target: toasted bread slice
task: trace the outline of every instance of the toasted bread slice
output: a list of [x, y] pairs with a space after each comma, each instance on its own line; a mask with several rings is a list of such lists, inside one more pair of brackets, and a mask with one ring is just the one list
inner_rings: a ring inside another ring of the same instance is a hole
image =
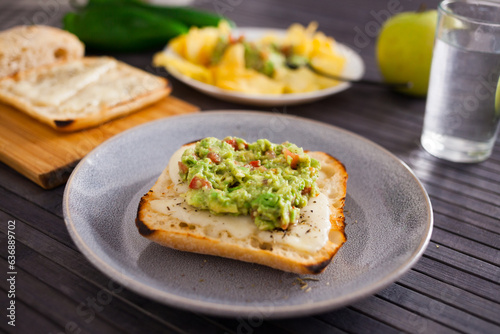
[[38, 25], [30, 26], [17, 26], [7, 30], [0, 32], [0, 78], [14, 74], [18, 72], [60, 61], [80, 58], [84, 56], [84, 44], [74, 35], [66, 31], [53, 27]]
[[180, 157], [179, 153], [174, 154], [168, 166], [162, 173], [150, 191], [141, 198], [136, 219], [136, 225], [141, 235], [159, 244], [179, 250], [219, 256], [260, 264], [285, 271], [303, 274], [317, 274], [323, 271], [346, 240], [344, 232], [344, 217], [343, 210], [346, 193], [347, 174], [345, 168], [338, 160], [323, 152], [307, 152], [311, 156], [321, 162], [321, 171], [317, 181], [321, 194], [309, 200], [309, 204], [301, 210], [301, 218], [298, 224], [292, 226], [287, 230], [260, 231], [249, 216], [213, 215], [204, 210], [198, 210], [188, 205], [180, 195], [184, 186], [178, 183], [178, 175], [174, 175], [178, 169], [175, 168]]
[[86, 57], [43, 66], [26, 71], [20, 72], [13, 76], [0, 79], [0, 101], [7, 103], [14, 106], [55, 129], [62, 131], [73, 131], [98, 125], [117, 117], [125, 115], [153, 103], [166, 96], [171, 91], [167, 80], [133, 67], [110, 57]]

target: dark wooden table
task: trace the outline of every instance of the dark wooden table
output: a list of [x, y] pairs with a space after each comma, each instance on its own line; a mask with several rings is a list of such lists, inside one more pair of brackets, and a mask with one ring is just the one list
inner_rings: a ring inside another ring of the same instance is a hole
[[[0, 163], [0, 242], [2, 269], [0, 330], [8, 332], [29, 333], [254, 333], [343, 333], [386, 333], [399, 332], [432, 333], [464, 332], [471, 333], [500, 333], [500, 146], [498, 142], [491, 159], [479, 164], [466, 165], [441, 161], [424, 152], [419, 144], [425, 100], [406, 97], [375, 87], [358, 86], [314, 104], [277, 109], [281, 112], [318, 120], [341, 127], [361, 135], [385, 147], [408, 164], [424, 184], [433, 203], [435, 224], [430, 244], [419, 262], [395, 283], [373, 295], [341, 309], [309, 317], [279, 320], [221, 318], [183, 311], [157, 303], [127, 290], [115, 291], [105, 303], [96, 303], [96, 299], [110, 294], [109, 279], [90, 264], [74, 245], [64, 225], [61, 204], [64, 186], [49, 190], [43, 190], [7, 166]], [[375, 31], [391, 10], [415, 10], [420, 3], [409, 0], [352, 0], [348, 1], [292, 0], [201, 0], [194, 5], [212, 10], [222, 10], [240, 26], [285, 27], [294, 22], [307, 23], [315, 19], [323, 31], [358, 51], [365, 61], [367, 78], [379, 79], [374, 55]], [[62, 0], [1, 0], [0, 5], [0, 29], [29, 22], [59, 26], [62, 15], [68, 10], [67, 2]], [[7, 241], [8, 222], [16, 220], [16, 327], [8, 326], [8, 284]], [[173, 79], [173, 95], [196, 104], [205, 110], [242, 108], [246, 107], [216, 100], [195, 91]], [[114, 54], [118, 58], [141, 68], [150, 68], [152, 53], [139, 54]], [[427, 1], [428, 7], [436, 7], [437, 1]]]

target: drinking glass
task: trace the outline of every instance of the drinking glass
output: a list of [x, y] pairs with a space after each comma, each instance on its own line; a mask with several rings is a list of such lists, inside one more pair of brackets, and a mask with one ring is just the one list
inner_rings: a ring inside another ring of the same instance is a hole
[[447, 0], [440, 3], [438, 9], [438, 19], [431, 71], [421, 143], [425, 150], [437, 157], [452, 161], [469, 163], [482, 161], [490, 157], [498, 132], [500, 113], [500, 2], [476, 0], [464, 1]]

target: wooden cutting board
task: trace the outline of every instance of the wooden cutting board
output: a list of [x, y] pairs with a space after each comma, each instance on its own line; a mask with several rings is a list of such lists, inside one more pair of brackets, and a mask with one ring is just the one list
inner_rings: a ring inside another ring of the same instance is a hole
[[0, 103], [0, 160], [39, 185], [45, 189], [49, 189], [65, 183], [77, 163], [89, 152], [108, 138], [123, 131], [143, 123], [170, 116], [196, 112], [199, 108], [184, 101], [169, 96], [155, 104], [125, 117], [114, 120], [95, 128], [71, 133], [61, 133], [35, 120], [14, 108]]

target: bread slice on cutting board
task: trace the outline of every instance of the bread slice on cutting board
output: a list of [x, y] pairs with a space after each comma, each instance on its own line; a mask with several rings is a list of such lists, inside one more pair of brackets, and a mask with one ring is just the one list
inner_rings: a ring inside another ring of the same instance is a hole
[[98, 125], [117, 117], [125, 115], [155, 102], [169, 94], [171, 89], [167, 80], [126, 64], [110, 57], [82, 57], [40, 66], [0, 79], [0, 101], [12, 105], [33, 117], [57, 130], [64, 131], [74, 131]]
[[17, 26], [4, 31], [0, 32], [0, 78], [14, 74], [18, 72], [60, 61], [79, 58], [83, 57], [85, 48], [83, 43], [74, 35], [66, 31], [54, 27], [39, 25], [34, 25], [30, 26]]

